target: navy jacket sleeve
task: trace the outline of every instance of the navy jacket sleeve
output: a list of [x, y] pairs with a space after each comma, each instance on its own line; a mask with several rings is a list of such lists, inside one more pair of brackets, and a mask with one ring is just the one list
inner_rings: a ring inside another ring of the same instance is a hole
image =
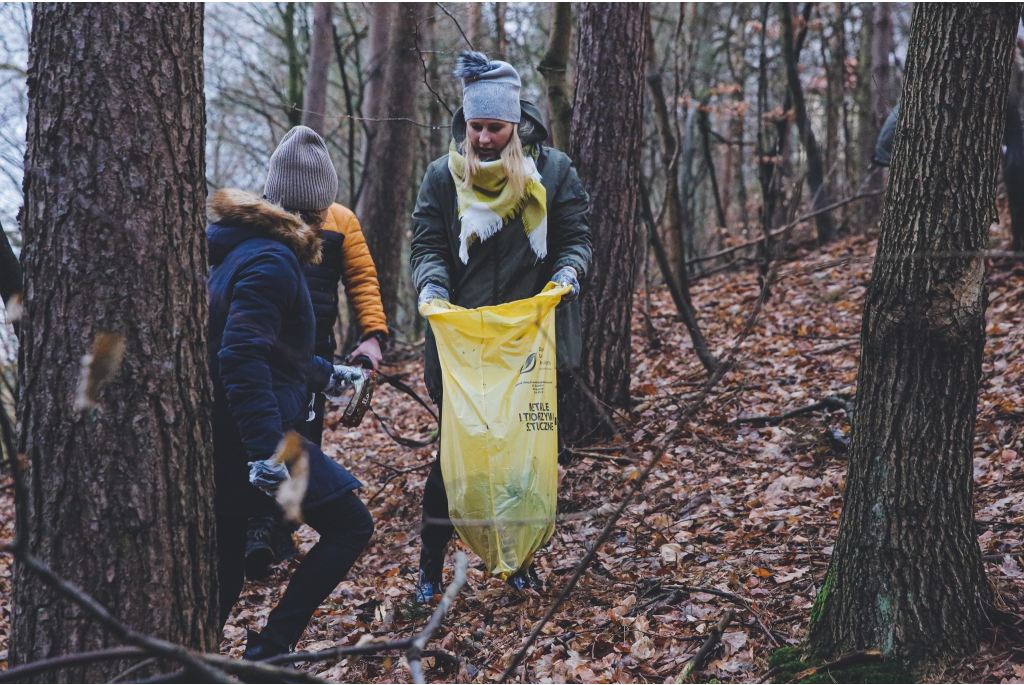
[[308, 389], [312, 392], [322, 392], [327, 386], [333, 373], [333, 364], [327, 360], [318, 356], [314, 356], [311, 365], [307, 382]]
[[221, 379], [227, 395], [228, 403], [247, 454], [252, 459], [263, 459], [274, 453], [283, 435], [283, 424], [273, 386], [269, 359], [281, 329], [284, 309], [290, 306], [296, 296], [301, 275], [297, 261], [277, 252], [262, 252], [240, 269], [234, 287], [229, 311], [218, 356]]

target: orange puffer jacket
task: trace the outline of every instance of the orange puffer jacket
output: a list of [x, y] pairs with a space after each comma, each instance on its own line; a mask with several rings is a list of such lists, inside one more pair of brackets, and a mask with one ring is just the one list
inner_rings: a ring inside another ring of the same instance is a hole
[[354, 308], [364, 339], [372, 335], [378, 335], [384, 339], [388, 337], [387, 323], [381, 300], [376, 269], [357, 218], [351, 210], [335, 202], [330, 208], [329, 215], [323, 227], [323, 246], [321, 263], [304, 267], [316, 318], [316, 354], [330, 360], [333, 356], [336, 345], [333, 329], [338, 316], [338, 288], [339, 280], [344, 284], [346, 296]]

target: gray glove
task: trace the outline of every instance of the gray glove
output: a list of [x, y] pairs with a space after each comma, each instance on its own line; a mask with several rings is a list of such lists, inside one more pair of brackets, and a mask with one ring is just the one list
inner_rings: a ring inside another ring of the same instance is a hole
[[251, 483], [265, 493], [273, 497], [282, 483], [291, 477], [285, 464], [277, 463], [275, 456], [265, 460], [247, 462], [250, 467], [249, 479]]
[[420, 292], [418, 298], [418, 308], [430, 302], [435, 299], [440, 299], [447, 302], [449, 301], [449, 293], [444, 287], [431, 283], [427, 283]]
[[578, 298], [580, 291], [580, 285], [577, 276], [576, 270], [572, 266], [567, 266], [560, 269], [552, 276], [551, 281], [561, 286], [570, 286], [572, 290], [561, 299], [569, 302], [574, 301]]
[[354, 387], [356, 383], [362, 383], [364, 376], [364, 371], [362, 367], [342, 365], [334, 365], [332, 374], [329, 382], [327, 386], [323, 391], [326, 396], [333, 398], [341, 397], [347, 389]]

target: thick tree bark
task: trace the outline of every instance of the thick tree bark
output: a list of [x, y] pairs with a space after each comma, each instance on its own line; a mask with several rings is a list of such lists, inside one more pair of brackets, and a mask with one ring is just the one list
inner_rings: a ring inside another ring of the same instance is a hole
[[314, 4], [314, 12], [313, 35], [310, 44], [307, 81], [305, 85], [302, 124], [323, 135], [326, 110], [328, 75], [333, 58], [333, 29], [332, 16], [333, 2], [319, 2]]
[[17, 255], [15, 255], [8, 238], [0, 225], [0, 296], [5, 305], [14, 294], [22, 292], [23, 286], [22, 270]]
[[[783, 3], [779, 5], [780, 27], [782, 35], [782, 50], [790, 95], [792, 99], [795, 120], [807, 159], [807, 182], [813, 199], [812, 206], [815, 211], [827, 206], [831, 203], [825, 182], [825, 171], [821, 153], [809, 120], [798, 69], [799, 51], [795, 49], [794, 32], [790, 3]], [[815, 218], [819, 243], [827, 244], [836, 237], [835, 227], [830, 213], [822, 213]]]
[[573, 108], [567, 84], [567, 67], [572, 34], [572, 3], [552, 3], [551, 8], [552, 22], [545, 54], [537, 68], [544, 80], [548, 109], [548, 117], [553, 147], [562, 150], [568, 150]]
[[[579, 5], [579, 63], [572, 128], [572, 152], [581, 180], [591, 197], [590, 221], [594, 256], [592, 268], [581, 294], [584, 348], [580, 376], [599, 400], [614, 407], [628, 407], [630, 374], [630, 324], [637, 259], [641, 144], [643, 125], [642, 109], [649, 5], [626, 3], [606, 4], [586, 3]], [[589, 400], [577, 389], [565, 404], [569, 416], [565, 422], [570, 440], [606, 430]]]
[[956, 659], [976, 649], [992, 593], [984, 573], [973, 520], [972, 458], [977, 398], [984, 341], [984, 249], [994, 205], [1009, 70], [1020, 5], [924, 4], [915, 5], [906, 68], [906, 81], [874, 269], [865, 304], [846, 501], [828, 574], [812, 612], [808, 644], [812, 652], [826, 658], [852, 649], [879, 648], [886, 656], [913, 662]]
[[364, 164], [364, 183], [356, 211], [362, 225], [370, 251], [377, 268], [385, 313], [389, 321], [394, 321], [397, 312], [402, 243], [408, 220], [418, 132], [415, 123], [418, 115], [416, 105], [419, 87], [422, 82], [422, 68], [416, 48], [416, 37], [420, 21], [424, 19], [426, 5], [411, 3], [387, 3], [394, 7], [384, 12], [375, 11], [370, 42], [376, 43], [378, 33], [385, 29], [377, 24], [382, 13], [389, 22], [387, 49], [380, 61], [380, 81], [375, 84], [371, 111], [380, 121], [372, 122]]
[[[30, 57], [24, 220], [25, 311], [21, 324], [20, 404], [21, 432], [19, 449], [28, 456], [29, 519], [21, 522], [30, 550], [64, 578], [78, 585], [135, 629], [200, 650], [215, 651], [218, 645], [210, 408], [213, 393], [207, 365], [207, 326], [203, 63], [203, 7], [196, 4], [36, 4], [33, 13]], [[59, 598], [22, 566], [15, 566], [11, 659], [13, 665], [70, 652], [114, 646], [117, 642], [77, 607]], [[103, 331], [124, 337], [124, 362], [100, 395], [97, 409], [73, 410], [83, 357]], [[126, 666], [121, 661], [64, 670], [52, 677], [71, 682], [107, 681]]]

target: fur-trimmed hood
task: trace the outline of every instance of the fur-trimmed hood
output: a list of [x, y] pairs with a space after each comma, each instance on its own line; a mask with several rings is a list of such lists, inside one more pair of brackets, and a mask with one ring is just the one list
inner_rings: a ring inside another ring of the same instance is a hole
[[256, 237], [264, 237], [282, 243], [294, 253], [300, 264], [319, 264], [321, 260], [321, 237], [299, 217], [286, 211], [281, 207], [251, 193], [236, 189], [222, 189], [215, 192], [209, 201], [208, 214], [211, 226], [208, 230], [211, 264], [219, 264], [232, 249], [245, 240]]

